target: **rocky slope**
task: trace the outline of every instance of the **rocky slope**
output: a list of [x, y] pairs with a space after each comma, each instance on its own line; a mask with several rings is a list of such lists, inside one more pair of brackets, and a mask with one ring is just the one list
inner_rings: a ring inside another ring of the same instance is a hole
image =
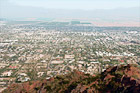
[[81, 72], [77, 71], [75, 71], [66, 75], [60, 75], [55, 77], [48, 80], [45, 80], [31, 81], [20, 84], [14, 84], [10, 85], [7, 89], [2, 92], [5, 93], [140, 93], [140, 68], [135, 65], [129, 65], [125, 66], [121, 66], [111, 67], [109, 68], [105, 71], [98, 75], [94, 76], [88, 75], [90, 74], [85, 74]]

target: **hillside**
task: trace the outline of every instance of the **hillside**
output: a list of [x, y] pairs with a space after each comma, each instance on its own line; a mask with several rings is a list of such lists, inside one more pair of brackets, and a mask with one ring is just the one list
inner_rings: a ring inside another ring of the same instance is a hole
[[140, 91], [140, 68], [135, 65], [129, 65], [125, 66], [121, 65], [123, 66], [117, 66], [108, 68], [107, 70], [98, 75], [94, 76], [88, 75], [90, 74], [85, 74], [81, 72], [75, 70], [74, 72], [64, 75], [60, 75], [53, 78], [48, 79], [50, 80], [45, 80], [31, 81], [20, 84], [14, 84], [10, 85], [7, 89], [2, 92], [5, 93], [95, 93], [93, 92], [98, 93], [139, 93]]

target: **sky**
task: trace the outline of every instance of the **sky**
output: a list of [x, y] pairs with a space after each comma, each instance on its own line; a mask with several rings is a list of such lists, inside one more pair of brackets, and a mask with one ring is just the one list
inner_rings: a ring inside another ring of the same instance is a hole
[[103, 9], [108, 9], [123, 8], [138, 7], [140, 6], [140, 0], [0, 0], [1, 1], [6, 1], [8, 3], [15, 4], [21, 6], [29, 6], [38, 7], [53, 9], [75, 9], [88, 10]]
[[42, 18], [61, 19], [80, 19], [88, 20], [103, 24], [112, 24], [135, 25], [140, 26], [140, 0], [0, 0], [0, 18], [6, 18], [10, 19], [25, 18], [30, 19]]

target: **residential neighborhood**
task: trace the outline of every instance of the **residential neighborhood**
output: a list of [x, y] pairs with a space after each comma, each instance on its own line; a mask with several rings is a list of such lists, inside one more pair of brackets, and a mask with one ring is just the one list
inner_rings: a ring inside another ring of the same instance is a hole
[[19, 83], [44, 78], [48, 79], [57, 75], [63, 75], [71, 72], [75, 70], [79, 70], [80, 71], [91, 75], [95, 75], [102, 72], [110, 66], [114, 66], [124, 64], [140, 64], [140, 29], [136, 27], [95, 27], [90, 23], [86, 24], [73, 21], [75, 22], [55, 22], [41, 23], [33, 25], [18, 24], [8, 25], [1, 25], [0, 28], [0, 87], [3, 89], [9, 85], [14, 82]]

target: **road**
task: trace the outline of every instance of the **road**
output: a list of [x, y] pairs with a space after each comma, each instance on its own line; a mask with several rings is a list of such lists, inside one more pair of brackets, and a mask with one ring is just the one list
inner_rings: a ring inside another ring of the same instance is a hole
[[[55, 48], [54, 51], [50, 58], [49, 62], [47, 64], [47, 69], [51, 69], [49, 68], [54, 55], [56, 52], [57, 47], [56, 48], [55, 46]], [[58, 42], [59, 40], [59, 38], [56, 42], [56, 43], [56, 47]]]

